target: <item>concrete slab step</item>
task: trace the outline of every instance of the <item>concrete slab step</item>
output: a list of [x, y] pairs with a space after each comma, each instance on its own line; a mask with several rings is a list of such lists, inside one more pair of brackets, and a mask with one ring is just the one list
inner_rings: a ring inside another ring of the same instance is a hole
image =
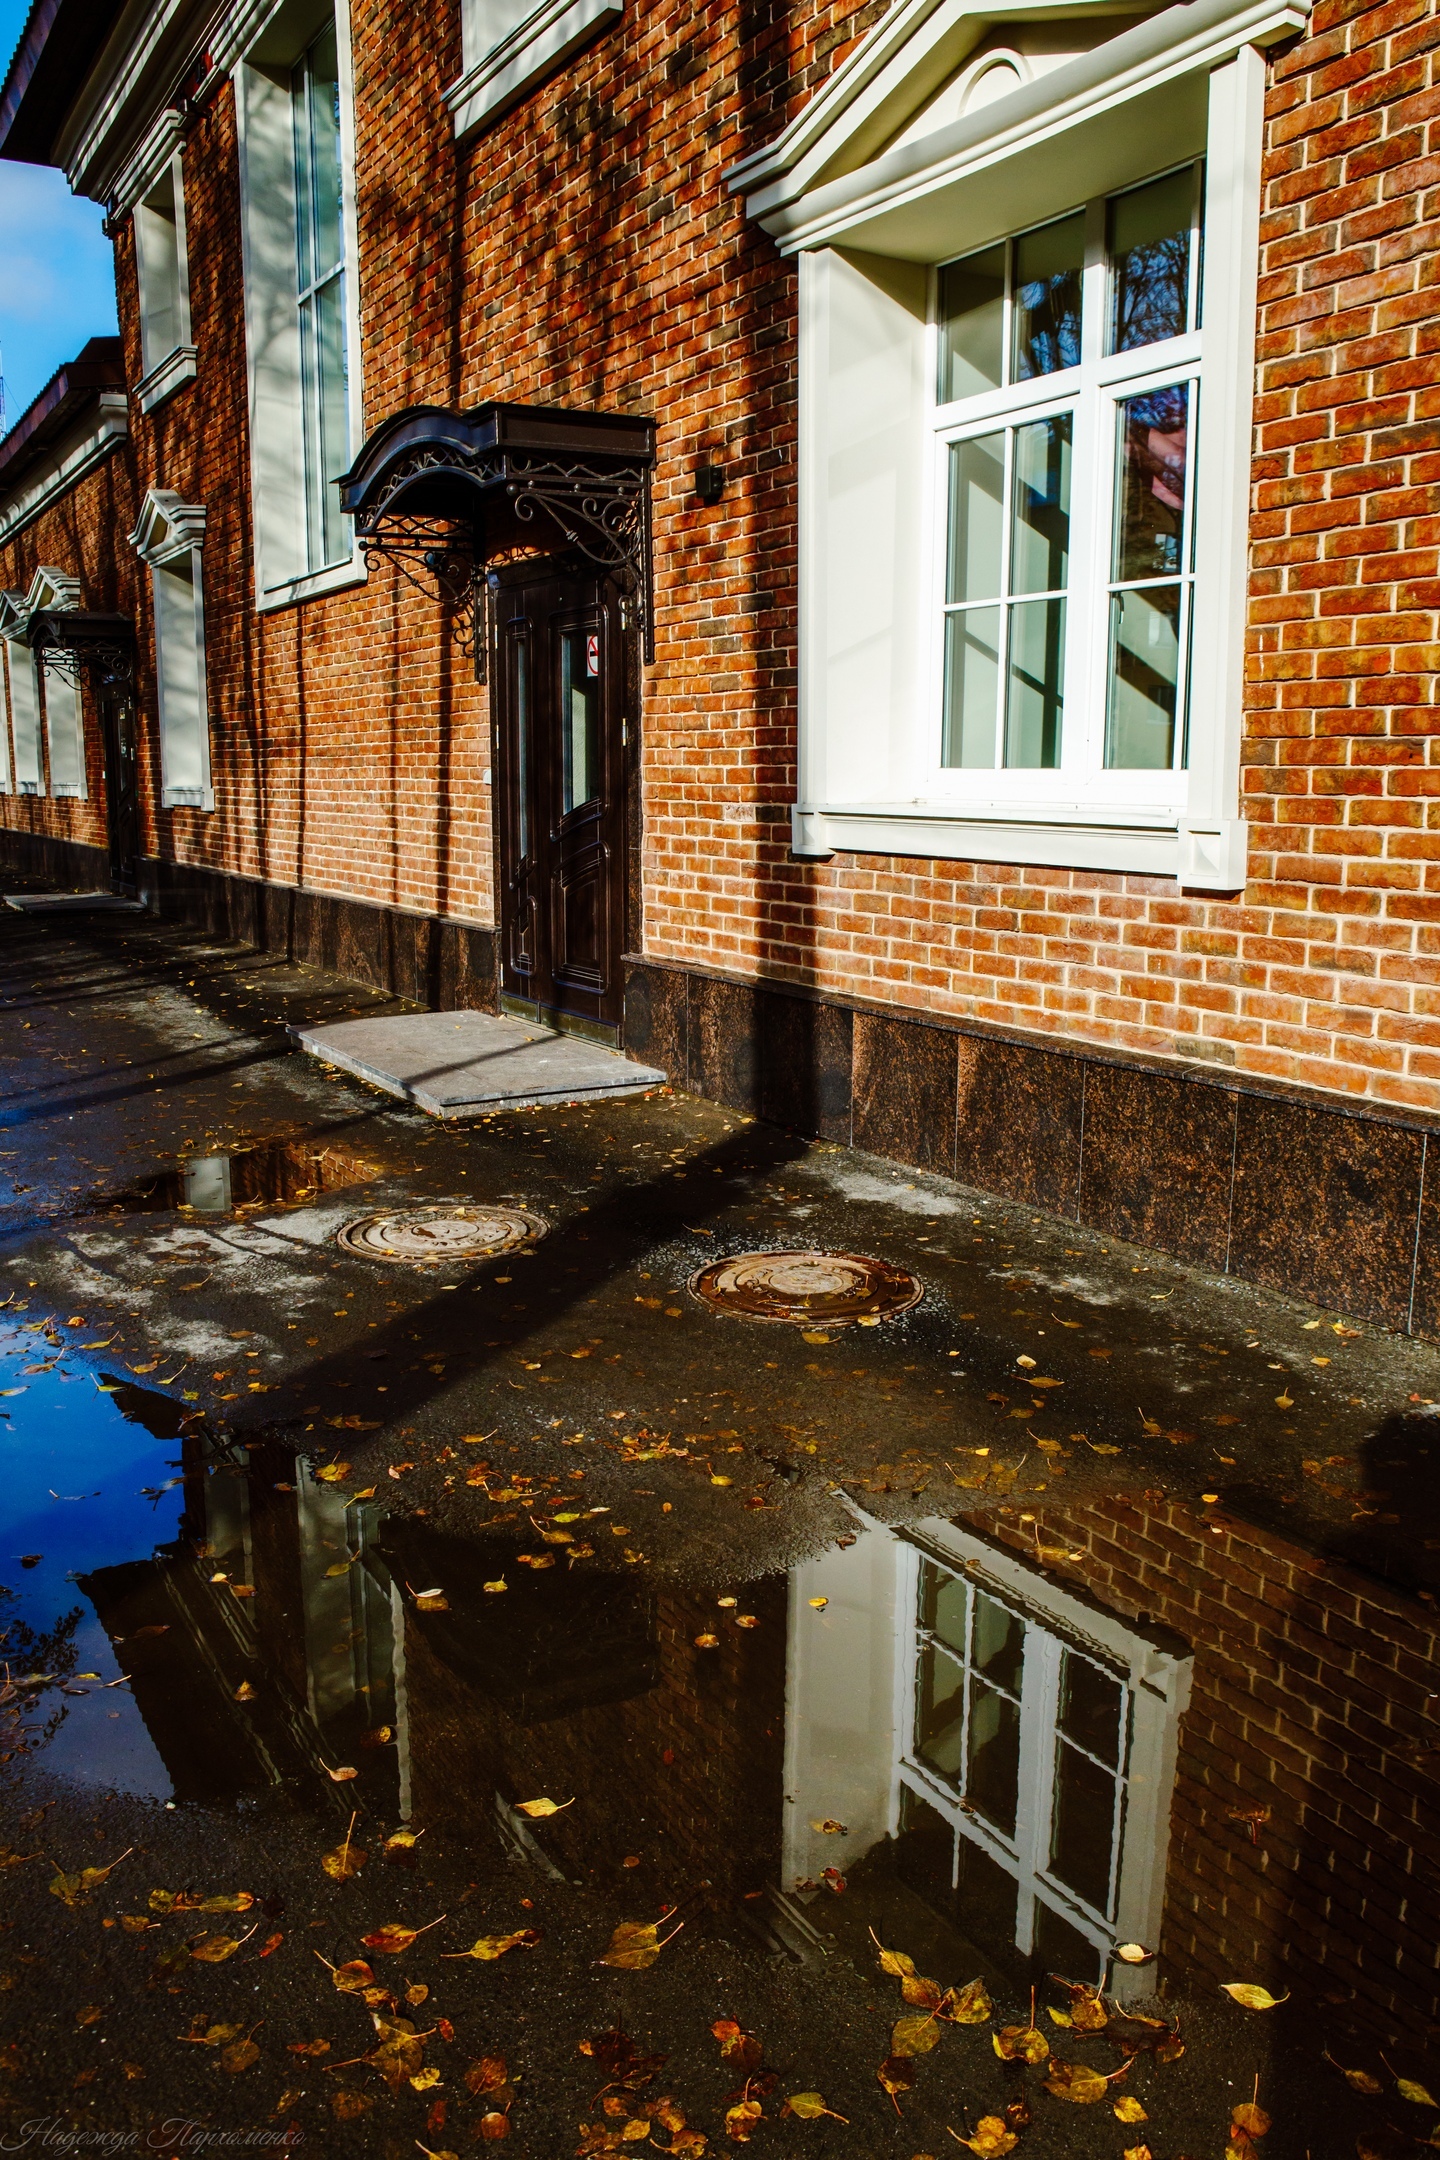
[[99, 890], [90, 892], [70, 893], [47, 892], [3, 895], [4, 904], [15, 912], [30, 913], [90, 911], [146, 913], [146, 905], [142, 900]]
[[466, 1010], [362, 1018], [331, 1024], [293, 1027], [288, 1031], [301, 1049], [441, 1118], [473, 1117], [491, 1111], [516, 1110], [550, 1103], [633, 1095], [666, 1083], [667, 1074], [580, 1038], [553, 1032], [522, 1021]]

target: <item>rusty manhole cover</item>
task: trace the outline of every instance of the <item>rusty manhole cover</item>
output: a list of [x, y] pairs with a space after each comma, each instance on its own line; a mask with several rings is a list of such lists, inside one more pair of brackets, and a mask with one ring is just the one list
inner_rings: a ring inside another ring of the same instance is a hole
[[502, 1254], [545, 1237], [548, 1227], [542, 1219], [523, 1210], [452, 1202], [416, 1207], [376, 1211], [347, 1222], [336, 1235], [341, 1249], [366, 1258], [415, 1266], [475, 1260]]
[[689, 1286], [696, 1296], [718, 1311], [759, 1320], [837, 1326], [892, 1317], [913, 1307], [923, 1296], [923, 1286], [913, 1275], [884, 1261], [860, 1255], [809, 1250], [783, 1250], [735, 1254], [709, 1264], [693, 1277]]

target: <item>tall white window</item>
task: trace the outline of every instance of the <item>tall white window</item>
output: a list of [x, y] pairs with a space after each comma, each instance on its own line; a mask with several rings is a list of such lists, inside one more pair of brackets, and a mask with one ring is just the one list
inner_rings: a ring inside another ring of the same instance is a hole
[[182, 159], [178, 149], [146, 196], [135, 206], [134, 219], [143, 375], [137, 391], [142, 410], [150, 411], [195, 372], [195, 351], [191, 336]]
[[333, 22], [322, 32], [295, 67], [292, 80], [301, 394], [302, 398], [307, 568], [321, 570], [350, 555], [350, 544], [335, 484], [350, 463], [347, 362], [341, 112], [337, 40]]
[[17, 793], [35, 795], [43, 792], [40, 701], [37, 662], [28, 645], [18, 638], [6, 638], [5, 657], [8, 664], [9, 697], [14, 747], [14, 777]]
[[936, 280], [935, 428], [943, 518], [936, 545], [939, 591], [937, 783], [944, 792], [985, 805], [1079, 792], [1184, 802], [1177, 776], [1186, 765], [1200, 336], [1198, 316], [1202, 163], [1197, 161], [941, 267]]
[[246, 322], [251, 399], [251, 442], [258, 605], [270, 608], [364, 578], [350, 520], [341, 514], [336, 483], [347, 469], [360, 438], [359, 373], [351, 364], [357, 336], [353, 170], [347, 33], [343, 16], [309, 32], [303, 45], [286, 28], [294, 16], [282, 9], [239, 69]]
[[50, 791], [53, 796], [84, 799], [87, 793], [85, 765], [83, 722], [78, 685], [70, 674], [53, 665], [42, 665], [46, 736], [50, 771]]
[[172, 490], [150, 489], [130, 541], [151, 572], [159, 726], [162, 807], [213, 809], [205, 651], [202, 546], [206, 520], [205, 507], [184, 503]]

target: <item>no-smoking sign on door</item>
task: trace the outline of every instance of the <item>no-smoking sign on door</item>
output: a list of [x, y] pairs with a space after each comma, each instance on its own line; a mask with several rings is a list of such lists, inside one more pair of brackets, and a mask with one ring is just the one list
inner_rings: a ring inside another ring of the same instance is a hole
[[599, 634], [591, 634], [586, 637], [586, 659], [587, 673], [591, 676], [599, 676]]

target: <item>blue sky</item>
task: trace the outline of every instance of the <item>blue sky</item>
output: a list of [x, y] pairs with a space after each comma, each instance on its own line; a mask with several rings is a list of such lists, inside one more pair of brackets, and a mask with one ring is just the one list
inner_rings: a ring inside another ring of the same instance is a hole
[[[116, 322], [112, 249], [102, 233], [100, 206], [73, 197], [61, 172], [0, 159], [0, 372], [5, 384], [5, 426], [11, 426], [53, 373], [92, 336], [115, 332]], [[28, 0], [0, 0], [0, 74], [7, 66], [28, 14]]]

